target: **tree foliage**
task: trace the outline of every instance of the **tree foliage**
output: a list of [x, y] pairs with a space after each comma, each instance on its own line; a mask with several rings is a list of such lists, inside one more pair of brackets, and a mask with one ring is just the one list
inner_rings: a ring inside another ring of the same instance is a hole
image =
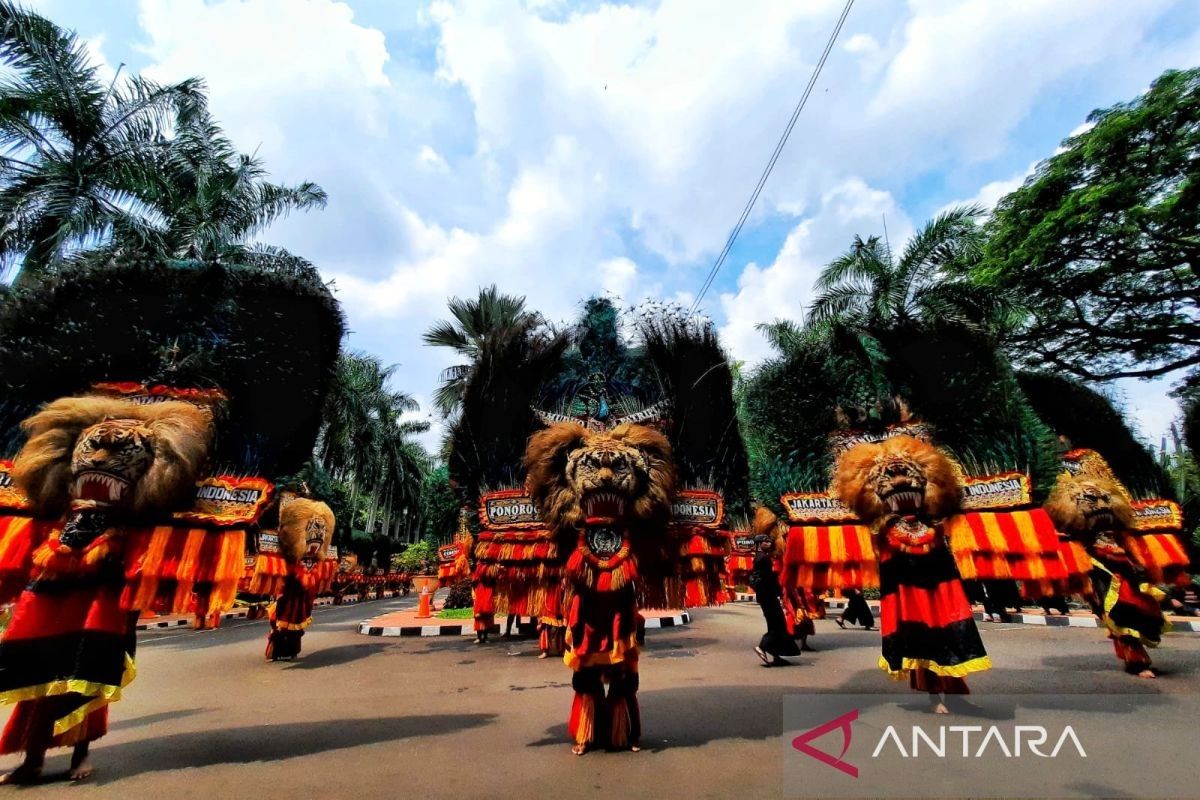
[[1094, 449], [1102, 454], [1120, 480], [1139, 496], [1173, 496], [1172, 487], [1150, 449], [1135, 436], [1122, 415], [1109, 398], [1071, 378], [1050, 373], [1025, 371], [1018, 374], [1019, 385], [1038, 415], [1061, 439], [1062, 447]]
[[421, 493], [420, 530], [423, 539], [442, 540], [452, 537], [457, 529], [460, 504], [459, 499], [450, 481], [449, 470], [445, 465], [438, 465], [425, 474]]
[[466, 359], [466, 363], [453, 366], [443, 372], [441, 385], [435, 395], [435, 404], [444, 415], [449, 416], [459, 409], [475, 368], [485, 356], [485, 349], [495, 340], [512, 333], [519, 338], [524, 332], [540, 326], [543, 322], [538, 315], [525, 309], [525, 297], [502, 294], [493, 286], [481, 288], [476, 298], [451, 298], [448, 303], [451, 319], [437, 322], [422, 337], [425, 344], [452, 349], [457, 355]]
[[7, 0], [0, 0], [0, 59], [7, 71], [0, 85], [0, 209], [0, 263], [8, 267], [22, 263], [17, 282], [23, 286], [40, 275], [57, 268], [70, 248], [94, 244], [119, 224], [134, 238], [153, 241], [161, 231], [161, 216], [143, 194], [155, 164], [169, 144], [159, 133], [169, 121], [186, 121], [204, 110], [203, 82], [193, 79], [164, 87], [137, 77], [104, 81], [77, 36]]
[[402, 415], [419, 409], [411, 395], [390, 386], [396, 367], [383, 365], [377, 357], [362, 353], [349, 352], [339, 357], [322, 411], [322, 423], [315, 451], [315, 458], [325, 470], [349, 487], [350, 509], [354, 523], [368, 537], [378, 538], [381, 546], [407, 532], [416, 523], [424, 477], [430, 468], [428, 455], [412, 437], [429, 429], [428, 423], [404, 420]]
[[1164, 72], [1146, 93], [1132, 101], [1091, 113], [1091, 128], [1064, 141], [1062, 151], [1041, 163], [1022, 187], [1000, 201], [990, 223], [986, 258], [975, 271], [980, 284], [1019, 299], [1027, 313], [1009, 341], [1013, 354], [1036, 366], [1044, 366], [1093, 381], [1123, 377], [1153, 377], [1200, 364], [1200, 283], [1196, 271], [1200, 250], [1200, 69]]
[[271, 478], [296, 472], [310, 457], [344, 330], [341, 308], [325, 286], [306, 273], [266, 272], [238, 266], [128, 258], [98, 268], [66, 267], [30, 290], [13, 293], [0, 307], [0, 451], [12, 452], [20, 438], [18, 423], [42, 403], [86, 389], [91, 382], [120, 380], [156, 381], [172, 385], [221, 387], [231, 398], [228, 416], [221, 424], [216, 458], [222, 468], [252, 471]]
[[838, 405], [861, 414], [889, 408], [891, 397], [902, 395], [919, 415], [936, 425], [941, 441], [977, 469], [1018, 468], [1032, 470], [1044, 487], [1054, 477], [1053, 439], [1028, 408], [1000, 346], [1000, 338], [1009, 327], [1014, 309], [1003, 294], [976, 284], [969, 276], [982, 257], [984, 242], [978, 206], [954, 208], [936, 216], [906, 242], [897, 257], [876, 236], [864, 241], [857, 236], [848, 251], [825, 267], [816, 283], [820, 293], [814, 301], [802, 330], [786, 325], [768, 328], [769, 336], [786, 349], [804, 339], [824, 351], [822, 363], [842, 395]]

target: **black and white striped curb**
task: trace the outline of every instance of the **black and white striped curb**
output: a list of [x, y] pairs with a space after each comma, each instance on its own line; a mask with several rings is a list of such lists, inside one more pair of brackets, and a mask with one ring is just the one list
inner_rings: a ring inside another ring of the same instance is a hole
[[[352, 594], [354, 595], [344, 595], [341, 599], [340, 605], [347, 605], [383, 599], [389, 599], [403, 596], [400, 591], [390, 590], [384, 590], [375, 595], [368, 594], [364, 595]], [[314, 601], [314, 606], [322, 606], [339, 605], [332, 596], [326, 596], [324, 597], [319, 597]]]
[[[190, 626], [193, 622], [193, 617], [183, 617], [185, 618], [156, 621], [152, 618], [148, 620], [139, 622], [136, 626], [136, 630], [141, 631]], [[224, 613], [220, 617], [221, 621], [226, 621], [231, 619], [244, 618], [248, 615], [248, 609], [243, 608]]]
[[[1096, 629], [1105, 627], [1094, 615], [1078, 616], [1049, 616], [1041, 614], [1033, 614], [1017, 613], [1010, 616], [1011, 623], [995, 623], [999, 625], [1008, 624], [1021, 624], [1048, 627], [1063, 627]], [[1174, 618], [1169, 621], [1169, 631], [1187, 633], [1200, 632], [1200, 619], [1184, 619]], [[983, 621], [983, 612], [977, 612], [973, 615], [977, 621]]]
[[[191, 626], [194, 618], [189, 617], [160, 620], [151, 619], [140, 621], [136, 626], [137, 631], [155, 630]], [[385, 590], [376, 597], [369, 596], [349, 595], [342, 598], [342, 605], [352, 604], [401, 596], [401, 592]], [[234, 619], [246, 618], [249, 612], [247, 608], [239, 608], [222, 614], [220, 618], [222, 622]], [[314, 606], [330, 606], [335, 605], [334, 598], [330, 597], [318, 597], [314, 602]]]
[[[372, 620], [365, 620], [360, 625], [360, 634], [372, 636], [412, 637], [459, 636], [475, 635], [474, 623], [466, 621], [456, 624], [434, 624], [418, 626], [372, 626]], [[688, 611], [669, 616], [648, 618], [644, 622], [647, 629], [669, 628], [686, 625], [692, 621]], [[519, 628], [521, 635], [530, 635], [536, 631], [533, 625], [523, 623]], [[500, 626], [496, 624], [491, 633], [500, 633]]]

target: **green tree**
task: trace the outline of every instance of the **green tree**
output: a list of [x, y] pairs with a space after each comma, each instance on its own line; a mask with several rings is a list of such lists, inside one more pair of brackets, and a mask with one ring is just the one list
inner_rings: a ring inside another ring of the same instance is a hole
[[985, 286], [1021, 298], [1027, 314], [1009, 342], [1012, 352], [1036, 366], [1048, 366], [1088, 380], [1158, 376], [1200, 364], [1200, 284], [1196, 269], [1200, 251], [1200, 69], [1165, 72], [1140, 98], [1091, 113], [1091, 128], [1064, 141], [1061, 152], [1042, 162], [1023, 186], [1000, 201], [989, 224], [990, 240], [975, 276]]
[[0, 60], [7, 72], [0, 84], [0, 235], [0, 263], [8, 273], [16, 268], [16, 285], [28, 285], [40, 275], [55, 270], [68, 250], [104, 239], [117, 224], [140, 239], [155, 240], [161, 235], [162, 220], [145, 196], [150, 173], [168, 144], [161, 132], [166, 122], [189, 119], [205, 107], [201, 81], [192, 79], [164, 87], [138, 77], [104, 82], [75, 34], [7, 0], [0, 0]]
[[425, 539], [408, 546], [401, 555], [399, 561], [401, 570], [414, 574], [422, 574], [429, 573], [432, 567], [432, 572], [436, 574], [437, 558], [436, 545], [430, 539]]
[[[865, 240], [857, 236], [849, 250], [824, 268], [815, 285], [820, 293], [809, 309], [806, 325], [808, 333], [827, 334], [836, 328], [861, 334], [882, 328], [925, 323], [956, 324], [969, 329], [992, 330], [1004, 317], [1004, 309], [994, 292], [984, 292], [963, 278], [966, 272], [979, 262], [985, 240], [979, 222], [981, 210], [977, 205], [950, 209], [931, 220], [907, 242], [896, 259], [885, 241], [874, 235]], [[776, 329], [773, 335], [787, 339], [787, 327]]]
[[[917, 414], [937, 427], [940, 440], [973, 472], [1012, 468], [1030, 470], [1039, 491], [1047, 491], [1058, 471], [1054, 436], [1030, 409], [1000, 344], [1011, 325], [1014, 308], [1006, 294], [975, 283], [970, 276], [982, 257], [984, 242], [978, 207], [962, 207], [938, 215], [913, 236], [896, 257], [879, 237], [855, 238], [852, 248], [825, 268], [817, 281], [819, 292], [802, 327], [780, 322], [763, 327], [769, 339], [792, 361], [824, 374], [813, 379], [831, 384], [838, 406], [855, 427], [879, 425], [897, 412], [891, 398], [902, 396]], [[761, 414], [780, 400], [770, 383], [753, 396]], [[776, 469], [769, 457], [782, 458], [785, 466], [796, 460], [790, 451], [767, 448], [767, 468]], [[753, 430], [748, 437], [752, 451], [763, 446]], [[787, 469], [807, 469], [803, 460]]]
[[420, 511], [420, 531], [423, 538], [438, 541], [451, 538], [457, 530], [460, 501], [451, 483], [447, 466], [441, 463], [426, 473], [421, 492]]
[[389, 387], [396, 366], [384, 367], [377, 357], [359, 353], [343, 353], [340, 357], [323, 409], [323, 421], [315, 453], [321, 467], [350, 488], [349, 509], [355, 524], [361, 524], [368, 535], [392, 538], [408, 532], [396, 528], [414, 524], [425, 473], [429, 468], [429, 455], [410, 437], [428, 430], [428, 423], [402, 420], [403, 414], [419, 409], [412, 396]]
[[[289, 252], [248, 242], [275, 221], [293, 212], [324, 207], [327, 194], [311, 181], [293, 187], [270, 183], [260, 158], [238, 153], [208, 113], [197, 113], [180, 120], [168, 147], [159, 155], [146, 194], [166, 220], [166, 228], [162, 236], [164, 255], [172, 258], [235, 263], [266, 267], [296, 259]], [[136, 236], [131, 243], [119, 224], [115, 244], [139, 244]]]
[[543, 323], [540, 315], [526, 310], [524, 297], [501, 294], [494, 285], [480, 290], [478, 296], [472, 299], [453, 298], [447, 303], [452, 319], [438, 322], [423, 335], [423, 341], [428, 345], [451, 348], [457, 355], [467, 358], [467, 363], [450, 367], [443, 372], [441, 385], [435, 394], [434, 403], [443, 414], [449, 416], [457, 410], [489, 336], [534, 329]]

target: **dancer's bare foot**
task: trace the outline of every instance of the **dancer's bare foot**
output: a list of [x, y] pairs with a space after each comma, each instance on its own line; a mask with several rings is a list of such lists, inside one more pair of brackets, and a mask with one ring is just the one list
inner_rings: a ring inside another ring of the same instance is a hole
[[951, 713], [945, 704], [941, 702], [937, 702], [933, 707], [933, 713], [941, 715], [948, 715]]
[[93, 770], [88, 758], [89, 750], [89, 742], [83, 742], [75, 746], [72, 755], [70, 768], [68, 774], [68, 780], [76, 782], [85, 780], [91, 776]]
[[544, 659], [548, 658], [549, 653], [545, 652], [541, 652], [538, 657], [540, 659]]
[[1148, 668], [1136, 674], [1136, 677], [1144, 679], [1154, 679], [1158, 677], [1156, 673], [1152, 669]]
[[0, 785], [27, 785], [38, 781], [41, 777], [43, 768], [42, 764], [35, 765], [27, 763], [23, 763], [10, 772], [0, 777]]
[[586, 744], [575, 744], [571, 749], [572, 753], [577, 756], [582, 756], [587, 752], [588, 748]]
[[641, 748], [639, 744], [634, 744], [629, 747], [630, 751], [635, 753], [641, 751]]

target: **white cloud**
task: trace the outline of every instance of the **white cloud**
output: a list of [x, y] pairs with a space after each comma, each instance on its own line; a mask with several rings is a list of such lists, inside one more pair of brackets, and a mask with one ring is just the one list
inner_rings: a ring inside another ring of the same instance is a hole
[[1136, 4], [1074, 0], [1011, 3], [1004, 0], [966, 0], [962, 2], [914, 0], [897, 49], [868, 108], [868, 116], [893, 121], [896, 136], [927, 136], [930, 144], [947, 144], [971, 157], [982, 158], [996, 154], [1039, 96], [1062, 79], [1124, 60], [1143, 47], [1142, 37], [1155, 17], [1169, 6], [1168, 0], [1154, 0]]
[[878, 51], [880, 47], [879, 42], [871, 35], [862, 33], [858, 33], [851, 36], [843, 46], [846, 51], [852, 53], [873, 53]]
[[834, 187], [821, 198], [818, 210], [791, 230], [773, 264], [765, 268], [752, 263], [744, 268], [738, 280], [737, 293], [721, 293], [720, 303], [726, 323], [720, 328], [724, 342], [739, 358], [753, 364], [770, 354], [770, 347], [755, 327], [757, 323], [785, 319], [801, 321], [803, 309], [814, 299], [813, 285], [824, 265], [849, 248], [855, 234], [883, 236], [883, 223], [886, 215], [888, 238], [898, 246], [911, 234], [912, 224], [889, 193], [871, 188], [859, 178], [851, 178]]
[[615, 258], [607, 259], [599, 264], [599, 269], [601, 284], [604, 291], [621, 298], [631, 298], [631, 294], [638, 278], [637, 264], [627, 257], [617, 257]]
[[[443, 312], [445, 299], [494, 281], [553, 317], [571, 314], [580, 298], [597, 291], [615, 291], [631, 302], [646, 294], [690, 299], [751, 190], [841, 9], [841, 0], [764, 0], [748, 5], [706, 0], [666, 0], [644, 6], [598, 4], [576, 11], [555, 0], [439, 0], [412, 15], [436, 46], [436, 70], [387, 52], [396, 39], [355, 16], [353, 4], [326, 0], [140, 0], [148, 76], [167, 81], [202, 74], [209, 83], [214, 111], [243, 150], [258, 150], [279, 181], [317, 180], [331, 195], [328, 209], [274, 226], [269, 238], [311, 258], [336, 282], [358, 343], [404, 364], [401, 380], [427, 398], [445, 355], [419, 346], [419, 331]], [[854, 233], [877, 233], [884, 212], [893, 242], [905, 238], [912, 224], [894, 199], [925, 175], [951, 175], [964, 165], [995, 164], [995, 174], [1013, 174], [1005, 153], [1032, 109], [1056, 92], [1090, 90], [1101, 105], [1131, 96], [1167, 65], [1196, 61], [1196, 34], [1165, 48], [1146, 43], [1147, 33], [1168, 2], [913, 0], [907, 4], [855, 9], [745, 233], [768, 216], [798, 219], [779, 253], [744, 265], [735, 290], [718, 294], [724, 332], [735, 356], [756, 359], [766, 346], [752, 324], [778, 316], [798, 318], [819, 267], [847, 247]], [[988, 205], [1020, 181], [1015, 177], [982, 186], [976, 198]]]
[[449, 166], [444, 158], [430, 145], [424, 145], [419, 152], [416, 159], [419, 166], [424, 170], [436, 172], [445, 172], [449, 171]]
[[1177, 400], [1168, 395], [1171, 389], [1181, 376], [1177, 374], [1151, 380], [1123, 379], [1114, 382], [1115, 394], [1119, 406], [1134, 423], [1137, 430], [1146, 444], [1156, 448], [1160, 446], [1162, 438], [1169, 437], [1170, 424], [1180, 418], [1181, 410]]
[[1008, 178], [989, 182], [985, 184], [971, 197], [951, 201], [942, 206], [935, 214], [942, 213], [952, 208], [971, 205], [977, 205], [983, 208], [985, 212], [990, 212], [1003, 197], [1021, 187], [1026, 179], [1033, 173], [1037, 166], [1035, 162], [1022, 171]]

